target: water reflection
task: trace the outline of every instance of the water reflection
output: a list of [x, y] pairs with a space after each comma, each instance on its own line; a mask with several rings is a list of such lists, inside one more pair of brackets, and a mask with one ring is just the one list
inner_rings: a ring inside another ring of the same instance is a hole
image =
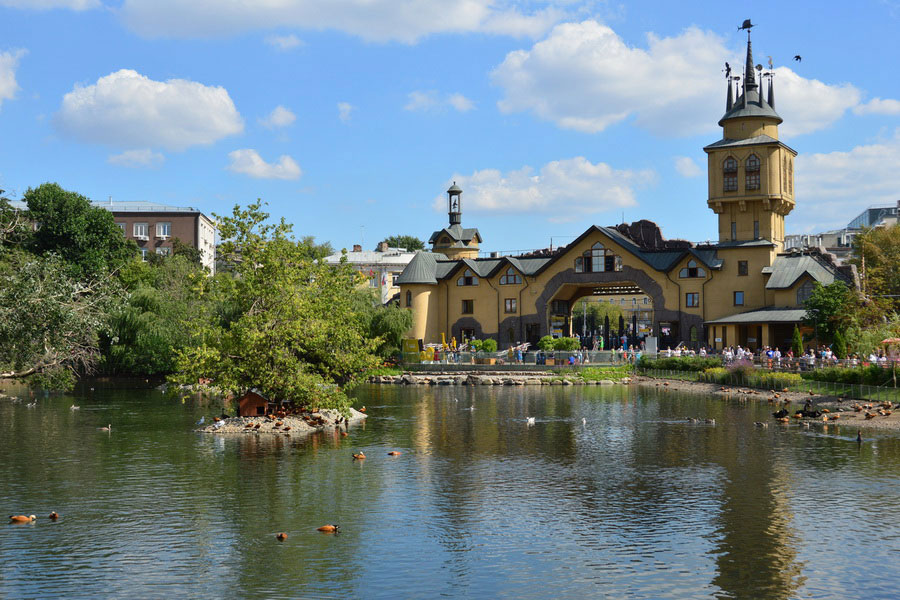
[[[752, 421], [764, 419], [769, 407], [653, 390], [588, 387], [369, 387], [358, 392], [372, 417], [345, 437], [325, 432], [303, 438], [242, 434], [229, 437], [197, 435], [191, 430], [198, 417], [219, 412], [215, 401], [200, 397], [181, 403], [151, 391], [98, 387], [79, 396], [41, 398], [36, 409], [0, 400], [0, 504], [11, 513], [62, 513], [58, 524], [42, 518], [33, 526], [0, 528], [0, 554], [18, 559], [0, 566], [0, 597], [118, 597], [227, 598], [504, 596], [521, 598], [580, 597], [701, 598], [890, 597], [893, 583], [886, 565], [897, 551], [897, 529], [881, 513], [897, 499], [900, 439], [876, 434], [859, 449], [845, 430], [756, 429]], [[314, 529], [327, 522], [342, 525], [341, 536], [322, 535]], [[691, 423], [684, 417], [714, 418], [717, 424]], [[365, 462], [350, 459], [360, 449], [369, 457]], [[274, 540], [278, 531], [289, 533], [284, 544]], [[67, 410], [74, 400], [82, 405], [80, 412]], [[112, 433], [96, 431], [110, 421]]]

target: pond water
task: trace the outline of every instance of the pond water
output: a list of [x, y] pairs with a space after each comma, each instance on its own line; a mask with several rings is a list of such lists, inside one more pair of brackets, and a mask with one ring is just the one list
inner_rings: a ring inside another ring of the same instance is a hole
[[[873, 432], [859, 448], [852, 428], [754, 427], [772, 411], [767, 404], [743, 404], [712, 397], [627, 387], [433, 387], [367, 386], [356, 391], [371, 417], [343, 438], [326, 432], [295, 440], [251, 434], [225, 437], [192, 433], [195, 421], [220, 412], [215, 402], [199, 398], [173, 399], [151, 390], [94, 385], [71, 396], [38, 396], [36, 408], [0, 399], [0, 511], [39, 515], [34, 525], [0, 525], [0, 597], [5, 598], [664, 598], [896, 598], [900, 535], [896, 514], [900, 492], [900, 436]], [[315, 528], [328, 522], [341, 525], [341, 535], [321, 535]], [[684, 417], [715, 418], [715, 424], [685, 422]], [[361, 449], [369, 458], [355, 462], [350, 455]], [[55, 523], [45, 517], [54, 509], [61, 515]], [[290, 537], [282, 544], [274, 536], [283, 531]]]

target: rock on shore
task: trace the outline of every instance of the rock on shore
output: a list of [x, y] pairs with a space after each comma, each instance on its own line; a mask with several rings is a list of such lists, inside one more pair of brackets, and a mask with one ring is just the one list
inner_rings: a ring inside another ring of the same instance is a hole
[[213, 422], [206, 426], [198, 428], [194, 431], [205, 433], [230, 434], [244, 434], [259, 433], [292, 436], [299, 435], [305, 435], [316, 431], [334, 428], [360, 422], [366, 418], [366, 414], [351, 408], [349, 417], [344, 419], [339, 411], [327, 409], [298, 415], [293, 415], [282, 418], [270, 419], [266, 416], [246, 417], [230, 417], [222, 420], [218, 423]]

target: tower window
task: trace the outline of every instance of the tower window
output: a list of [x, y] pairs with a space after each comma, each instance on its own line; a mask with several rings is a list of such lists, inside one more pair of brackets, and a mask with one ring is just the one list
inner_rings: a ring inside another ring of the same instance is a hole
[[760, 189], [760, 160], [755, 154], [751, 154], [745, 161], [745, 184], [746, 190], [756, 190]]
[[733, 157], [727, 157], [723, 164], [723, 191], [727, 192], [732, 191], [737, 191], [737, 175], [738, 163]]
[[732, 241], [736, 241], [737, 237], [737, 230], [736, 226], [737, 226], [736, 222], [731, 222], [731, 239]]
[[504, 305], [505, 313], [517, 313], [517, 299], [513, 298], [508, 298], [504, 300]]
[[412, 296], [411, 291], [407, 291], [406, 294], [406, 307], [412, 307]]
[[760, 239], [760, 235], [759, 222], [758, 220], [755, 220], [753, 224], [754, 228], [754, 239]]
[[699, 307], [699, 293], [686, 293], [686, 301], [685, 303], [687, 307]]
[[466, 270], [464, 274], [458, 278], [457, 283], [458, 286], [478, 286], [478, 277], [470, 270]]
[[745, 261], [738, 261], [738, 276], [747, 276], [749, 272], [748, 265], [748, 261], [744, 260]]

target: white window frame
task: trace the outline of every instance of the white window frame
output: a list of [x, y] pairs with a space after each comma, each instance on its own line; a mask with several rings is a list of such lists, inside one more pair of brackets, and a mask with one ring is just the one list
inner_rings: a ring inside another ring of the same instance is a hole
[[146, 248], [139, 248], [141, 255], [141, 260], [146, 263], [147, 259], [148, 249]]
[[155, 227], [156, 229], [156, 238], [161, 239], [167, 239], [171, 237], [171, 222], [157, 222]]
[[158, 246], [155, 251], [157, 255], [166, 256], [171, 256], [171, 248], [164, 246]]
[[133, 235], [135, 239], [142, 240], [149, 240], [149, 227], [148, 223], [144, 222], [135, 222], [133, 225]]

